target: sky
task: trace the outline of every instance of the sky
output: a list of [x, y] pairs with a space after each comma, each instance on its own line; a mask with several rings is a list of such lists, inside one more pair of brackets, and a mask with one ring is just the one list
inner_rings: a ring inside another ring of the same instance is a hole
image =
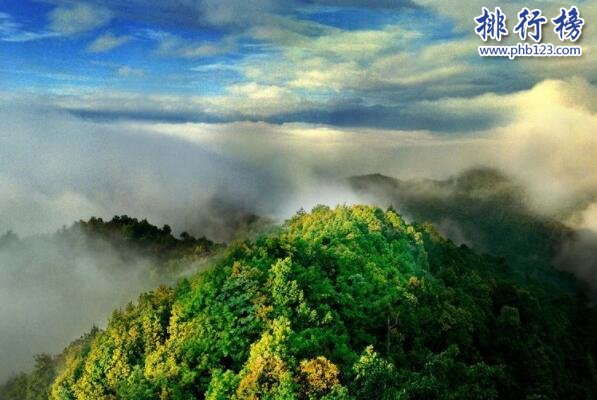
[[[576, 44], [584, 47], [582, 58], [505, 59], [479, 57], [476, 46], [484, 43], [474, 32], [474, 19], [487, 4], [481, 1], [399, 0], [283, 0], [194, 0], [3, 0], [0, 4], [0, 115], [4, 123], [0, 130], [0, 230], [13, 229], [24, 234], [48, 231], [91, 214], [108, 215], [124, 212], [147, 215], [158, 222], [172, 222], [178, 227], [190, 218], [179, 213], [222, 194], [259, 204], [265, 192], [279, 203], [257, 210], [264, 213], [289, 212], [303, 200], [287, 202], [307, 182], [317, 181], [313, 193], [321, 193], [321, 179], [379, 172], [401, 177], [444, 177], [476, 164], [491, 164], [510, 171], [534, 185], [538, 201], [548, 204], [560, 202], [563, 190], [578, 186], [574, 172], [567, 169], [570, 153], [594, 151], [592, 136], [585, 137], [594, 128], [597, 70], [594, 56], [597, 3], [588, 1], [507, 1], [495, 3], [507, 14], [510, 33], [500, 44], [520, 42], [511, 30], [521, 7], [540, 8], [547, 18], [557, 17], [560, 7], [577, 6], [586, 23]], [[556, 39], [551, 23], [544, 26], [544, 43], [573, 44]], [[583, 170], [596, 168], [590, 154], [577, 160]], [[534, 148], [541, 141], [558, 150], [555, 156]], [[594, 190], [592, 173], [579, 190]], [[549, 189], [537, 184], [539, 178], [549, 179]], [[548, 115], [558, 115], [556, 123], [547, 125]], [[564, 121], [564, 132], [552, 130]]]

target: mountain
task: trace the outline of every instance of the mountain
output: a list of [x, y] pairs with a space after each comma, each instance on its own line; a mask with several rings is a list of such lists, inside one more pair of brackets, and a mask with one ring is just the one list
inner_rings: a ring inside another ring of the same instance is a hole
[[276, 229], [253, 240], [236, 241], [212, 259], [210, 266], [192, 277], [180, 280], [174, 287], [162, 287], [140, 296], [137, 302], [114, 312], [105, 330], [94, 329], [55, 357], [40, 357], [33, 373], [16, 377], [0, 390], [2, 399], [165, 399], [573, 399], [589, 399], [597, 397], [597, 317], [595, 310], [576, 297], [540, 280], [519, 280], [518, 271], [502, 257], [481, 255], [465, 245], [458, 246], [441, 236], [430, 224], [408, 224], [397, 212], [368, 206], [317, 207], [310, 213], [301, 212]]
[[[154, 273], [159, 274], [174, 272], [165, 269], [169, 262], [176, 263], [181, 259], [189, 257], [204, 257], [216, 251], [222, 246], [204, 237], [196, 238], [185, 232], [181, 233], [179, 239], [173, 235], [170, 227], [166, 225], [160, 228], [149, 223], [146, 219], [140, 220], [125, 215], [114, 217], [110, 220], [105, 221], [101, 218], [93, 217], [86, 221], [81, 220], [52, 234], [39, 235], [21, 239], [13, 232], [9, 231], [0, 237], [0, 253], [5, 254], [10, 252], [33, 256], [26, 259], [31, 263], [40, 248], [52, 248], [53, 256], [64, 258], [62, 253], [66, 253], [72, 259], [73, 254], [91, 256], [109, 253], [113, 259], [111, 263], [99, 263], [100, 267], [107, 268], [109, 264], [132, 264], [135, 260], [142, 259], [148, 261]], [[46, 262], [52, 265], [52, 260], [48, 260], [48, 254], [43, 254]], [[68, 256], [60, 262], [69, 263]]]
[[32, 369], [34, 354], [42, 352], [58, 352], [70, 341], [95, 324], [104, 325], [111, 311], [126, 304], [143, 292], [154, 288], [163, 283], [174, 284], [181, 276], [199, 270], [206, 259], [223, 247], [204, 238], [195, 238], [185, 233], [176, 238], [167, 226], [159, 228], [146, 221], [124, 216], [117, 216], [110, 220], [93, 219], [78, 222], [54, 233], [20, 238], [12, 232], [0, 236], [0, 383], [18, 371]]
[[575, 271], [577, 259], [563, 251], [569, 248], [578, 249], [579, 234], [554, 218], [539, 214], [531, 208], [524, 188], [509, 177], [496, 170], [488, 168], [478, 168], [466, 171], [457, 176], [444, 180], [400, 180], [377, 174], [352, 177], [347, 180], [349, 186], [358, 193], [375, 198], [377, 203], [393, 207], [411, 220], [431, 222], [442, 234], [460, 244], [464, 244], [482, 252], [504, 257], [522, 279], [531, 282], [539, 280], [553, 284], [570, 291], [576, 290], [578, 283], [567, 271]]

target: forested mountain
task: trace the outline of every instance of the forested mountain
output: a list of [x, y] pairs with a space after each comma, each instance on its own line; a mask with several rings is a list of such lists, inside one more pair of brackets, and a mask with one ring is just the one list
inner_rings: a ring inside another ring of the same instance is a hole
[[94, 329], [55, 357], [39, 356], [34, 372], [16, 377], [0, 391], [2, 399], [239, 399], [586, 399], [597, 397], [597, 317], [595, 310], [548, 280], [520, 279], [519, 272], [502, 257], [484, 256], [465, 246], [458, 246], [440, 236], [430, 224], [408, 224], [396, 211], [364, 206], [330, 208], [318, 205], [311, 213], [300, 212], [278, 229], [255, 239], [235, 242], [212, 259], [210, 267], [169, 287], [163, 287], [140, 296], [136, 303], [114, 312], [105, 330]]
[[578, 238], [578, 233], [553, 218], [539, 214], [531, 208], [525, 190], [509, 177], [496, 170], [488, 168], [479, 168], [466, 171], [459, 175], [445, 180], [400, 180], [377, 174], [349, 178], [348, 183], [355, 191], [374, 197], [378, 204], [390, 205], [411, 220], [430, 222], [445, 236], [460, 244], [466, 244], [482, 252], [504, 257], [521, 278], [530, 283], [534, 281], [548, 281], [570, 291], [575, 290], [577, 284], [571, 276], [563, 271], [575, 272], [579, 260], [566, 253], [566, 249], [573, 248], [580, 251], [575, 244]]
[[[67, 250], [70, 255], [81, 254], [110, 253], [114, 258], [123, 263], [142, 258], [150, 263], [154, 273], [160, 274], [170, 272], [165, 270], [166, 265], [171, 267], [185, 257], [206, 256], [215, 251], [221, 246], [204, 237], [196, 238], [184, 231], [178, 238], [173, 235], [170, 227], [166, 225], [160, 228], [149, 223], [146, 219], [140, 220], [125, 215], [115, 216], [110, 220], [105, 221], [101, 218], [93, 217], [86, 221], [81, 220], [52, 234], [35, 236], [21, 239], [11, 230], [0, 237], [0, 251], [10, 251], [36, 253], [35, 249], [45, 246], [52, 246]], [[102, 265], [107, 268], [107, 264]]]
[[171, 228], [165, 224], [161, 229], [149, 223], [146, 219], [140, 220], [124, 215], [114, 217], [108, 221], [93, 217], [87, 221], [81, 220], [68, 227], [63, 228], [54, 234], [35, 236], [22, 240], [11, 230], [0, 237], [0, 250], [12, 246], [19, 246], [36, 245], [40, 242], [62, 242], [74, 248], [99, 249], [108, 246], [122, 257], [129, 257], [133, 255], [158, 258], [162, 261], [180, 256], [192, 249], [197, 252], [214, 250], [218, 245], [205, 237], [195, 238], [184, 231], [179, 238], [173, 236]]
[[181, 233], [178, 238], [173, 235], [171, 228], [166, 224], [161, 229], [151, 224], [145, 219], [140, 220], [125, 215], [113, 217], [110, 221], [104, 221], [100, 218], [92, 218], [87, 221], [81, 220], [68, 229], [64, 229], [56, 234], [59, 239], [70, 241], [74, 243], [78, 240], [85, 246], [92, 248], [100, 248], [107, 244], [120, 255], [125, 258], [134, 255], [140, 255], [156, 260], [156, 266], [163, 265], [165, 261], [178, 259], [191, 254], [198, 255], [205, 255], [216, 250], [219, 245], [204, 237], [196, 238], [185, 232]]
[[0, 382], [19, 371], [32, 369], [34, 354], [44, 352], [59, 352], [65, 345], [95, 324], [104, 325], [112, 310], [121, 307], [137, 297], [139, 293], [152, 289], [163, 283], [174, 284], [181, 276], [198, 271], [206, 260], [222, 246], [203, 238], [195, 238], [187, 234], [175, 237], [167, 226], [159, 228], [146, 221], [123, 216], [104, 221], [98, 218], [79, 222], [53, 233], [20, 238], [12, 232], [0, 236]]

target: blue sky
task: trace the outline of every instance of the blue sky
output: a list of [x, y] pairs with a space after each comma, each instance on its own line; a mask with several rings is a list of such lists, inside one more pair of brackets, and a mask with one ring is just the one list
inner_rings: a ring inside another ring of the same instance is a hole
[[[478, 57], [477, 46], [483, 43], [474, 33], [474, 19], [484, 6], [500, 6], [509, 17], [509, 29], [521, 7], [540, 8], [549, 18], [572, 4], [558, 0], [510, 0], [490, 5], [480, 0], [447, 1], [443, 0], [127, 0], [5, 0], [0, 3], [0, 169], [0, 229], [29, 233], [51, 230], [80, 217], [127, 213], [185, 229], [190, 218], [177, 211], [199, 207], [224, 188], [239, 188], [232, 196], [259, 205], [259, 214], [285, 216], [318, 200], [316, 195], [298, 195], [304, 189], [352, 175], [378, 172], [405, 178], [443, 178], [477, 164], [500, 167], [535, 186], [538, 202], [559, 204], [565, 193], [597, 189], [597, 176], [590, 174], [578, 180], [578, 170], [595, 170], [596, 138], [587, 135], [595, 130], [597, 68], [595, 63], [597, 2], [576, 2], [586, 23], [580, 42], [584, 56], [566, 59], [491, 59]], [[323, 202], [343, 202], [352, 197], [328, 195]], [[548, 25], [544, 41], [560, 44]], [[518, 42], [512, 33], [502, 44]]]
[[[0, 6], [0, 89], [5, 93], [35, 95], [80, 117], [131, 118], [151, 120], [204, 122], [233, 121], [299, 122], [390, 129], [422, 129], [440, 132], [470, 133], [472, 127], [484, 128], [505, 119], [500, 110], [462, 111], [447, 114], [439, 108], [429, 111], [433, 101], [450, 98], [471, 98], [487, 93], [510, 93], [530, 88], [542, 80], [580, 76], [591, 83], [596, 80], [590, 53], [581, 60], [518, 60], [480, 59], [475, 48], [482, 42], [474, 35], [472, 18], [480, 13], [482, 3], [474, 0], [452, 4], [431, 0], [397, 0], [361, 1], [357, 0], [291, 1], [260, 0], [255, 2], [202, 0], [164, 1], [133, 0], [125, 2], [110, 0], [5, 0]], [[562, 3], [510, 1], [502, 7], [513, 17], [522, 6], [541, 6], [546, 15], [556, 14]], [[155, 104], [152, 108], [140, 103], [136, 109], [132, 98], [142, 99], [149, 96]], [[580, 2], [581, 15], [593, 16], [595, 7]], [[584, 42], [591, 46], [594, 35], [584, 32]], [[88, 99], [92, 94], [97, 107], [90, 106]]]
[[[187, 9], [178, 10], [175, 4], [152, 10], [151, 2], [129, 2], [137, 4], [125, 7], [111, 6], [109, 2], [65, 2], [49, 3], [24, 1], [7, 1], [0, 10], [4, 13], [2, 20], [3, 83], [11, 89], [19, 90], [38, 89], [58, 89], [65, 86], [80, 86], [81, 90], [100, 87], [115, 90], [203, 95], [222, 94], [228, 85], [250, 82], [238, 68], [260, 58], [268, 59], [280, 53], [285, 45], [270, 41], [263, 37], [256, 38], [250, 31], [255, 28], [268, 29], [270, 11], [264, 12], [265, 23], [251, 27], [253, 21], [231, 22], [209, 22], [213, 17], [202, 18], [201, 3], [188, 2], [195, 18], [188, 18]], [[385, 8], [375, 9], [324, 7], [297, 4], [296, 10], [272, 6], [271, 19], [286, 18], [275, 23], [277, 29], [286, 29], [285, 25], [302, 23], [306, 26], [298, 27], [306, 37], [317, 36], [322, 30], [334, 28], [348, 31], [376, 29], [392, 24], [413, 24], [418, 14], [413, 9], [405, 10], [408, 15], [404, 17]], [[59, 23], [56, 14], [70, 20]], [[78, 14], [91, 17], [88, 21]], [[288, 26], [288, 34], [292, 34], [292, 27]]]

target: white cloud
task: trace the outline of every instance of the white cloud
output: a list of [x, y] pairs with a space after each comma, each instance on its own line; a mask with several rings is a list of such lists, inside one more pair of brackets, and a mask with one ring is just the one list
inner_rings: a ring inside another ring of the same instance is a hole
[[58, 36], [53, 32], [36, 32], [25, 29], [23, 25], [15, 21], [12, 16], [6, 13], [0, 12], [0, 41], [9, 42], [25, 42]]
[[[441, 137], [426, 131], [409, 131], [374, 129], [340, 128], [325, 125], [296, 123], [274, 124], [262, 122], [202, 123], [161, 124], [124, 122], [121, 129], [128, 130], [133, 126], [137, 132], [183, 140], [228, 159], [233, 159], [257, 169], [265, 170], [272, 179], [286, 182], [288, 192], [298, 189], [310, 191], [313, 182], [338, 181], [351, 175], [379, 172], [394, 176], [409, 177], [443, 177], [480, 162], [483, 156], [478, 149], [485, 139]], [[453, 152], [466, 156], [456, 161]], [[336, 198], [334, 202], [343, 202], [343, 198]]]
[[[582, 79], [547, 80], [528, 90], [510, 94], [486, 94], [471, 98], [444, 99], [420, 104], [425, 115], [447, 113], [459, 115], [474, 115], [479, 112], [499, 115], [501, 126], [484, 131], [472, 132], [466, 137], [450, 137], [423, 131], [403, 131], [376, 129], [338, 128], [323, 125], [250, 123], [244, 122], [224, 124], [169, 124], [145, 125], [142, 131], [184, 139], [215, 152], [257, 166], [265, 166], [286, 176], [298, 175], [297, 182], [321, 174], [337, 177], [362, 173], [378, 172], [401, 177], [444, 177], [474, 165], [487, 165], [500, 168], [525, 183], [535, 206], [540, 210], [553, 215], [574, 204], [580, 198], [590, 198], [597, 195], [597, 93], [595, 86]], [[238, 96], [249, 96], [255, 103], [266, 102], [279, 96], [278, 90], [251, 86], [237, 88]], [[594, 214], [591, 210], [591, 222]]]
[[117, 69], [117, 71], [118, 75], [122, 77], [131, 77], [136, 78], [143, 77], [145, 73], [144, 69], [139, 68], [135, 68], [127, 66], [122, 66]]
[[[536, 5], [548, 19], [557, 16], [561, 7], [578, 6], [581, 16], [587, 22], [582, 30], [582, 37], [576, 44], [583, 47], [583, 56], [579, 58], [573, 57], [548, 58], [538, 57], [528, 57], [516, 59], [516, 67], [538, 81], [551, 78], [556, 79], [564, 79], [576, 75], [581, 76], [590, 81], [597, 79], [597, 70], [594, 66], [595, 62], [594, 50], [597, 46], [597, 29], [596, 24], [589, 24], [588, 21], [597, 21], [597, 1], [544, 1], [536, 4]], [[473, 18], [480, 14], [483, 7], [488, 7], [487, 1], [481, 0], [463, 0], [447, 4], [442, 0], [413, 0], [417, 4], [443, 16], [447, 16], [455, 25], [454, 29], [469, 38], [475, 40], [476, 45], [483, 44], [474, 32]], [[513, 34], [512, 29], [517, 20], [517, 15], [523, 7], [529, 7], [528, 1], [522, 0], [511, 0], [499, 5], [507, 16], [508, 26], [511, 33], [503, 39], [500, 44], [513, 45], [520, 41], [519, 35]], [[554, 45], [569, 44], [560, 42], [553, 30], [553, 26], [549, 23], [544, 25], [542, 43], [553, 43]], [[512, 62], [507, 68], [513, 68]]]
[[[471, 98], [440, 99], [416, 104], [423, 115], [449, 114], [467, 116], [485, 113], [498, 115], [502, 126], [457, 137], [452, 137], [427, 131], [346, 128], [298, 123], [274, 124], [262, 122], [204, 123], [144, 123], [133, 121], [90, 123], [67, 118], [66, 123], [56, 117], [50, 120], [56, 139], [65, 138], [64, 132], [88, 132], [86, 140], [99, 144], [116, 134], [124, 140], [131, 135], [137, 145], [154, 141], [146, 136], [165, 138], [173, 145], [181, 141], [196, 145], [177, 144], [175, 149], [211, 155], [206, 160], [221, 169], [223, 159], [226, 172], [238, 176], [238, 168], [255, 171], [273, 182], [285, 182], [288, 191], [323, 177], [337, 179], [348, 175], [379, 172], [404, 178], [419, 177], [443, 178], [475, 165], [487, 165], [501, 168], [526, 183], [536, 204], [547, 212], [555, 212], [580, 197], [597, 192], [597, 138], [594, 134], [597, 126], [596, 87], [583, 80], [574, 79], [566, 81], [545, 81], [531, 89], [511, 94], [487, 94]], [[154, 182], [146, 176], [156, 173], [158, 183], [145, 185], [147, 192], [138, 192], [134, 210], [139, 214], [163, 215], [173, 205], [168, 202], [153, 204], [151, 212], [142, 211], [142, 195], [156, 196], [161, 185], [169, 185], [161, 178], [175, 176], [179, 184], [173, 192], [185, 198], [184, 192], [199, 182], [202, 188], [212, 187], [223, 175], [208, 177], [215, 169], [203, 164], [206, 176], [190, 171], [188, 176], [165, 175], [157, 171], [175, 161], [166, 156], [150, 156], [152, 167], [146, 171], [145, 156], [132, 160], [132, 166], [116, 144], [89, 159], [84, 155], [92, 148], [62, 147], [62, 142], [46, 148], [42, 170], [33, 173], [38, 179], [32, 186], [63, 180], [69, 183], [63, 190], [46, 190], [42, 193], [82, 193], [73, 190], [96, 173], [114, 178], [115, 183], [108, 186], [126, 191], [135, 182]], [[88, 111], [144, 112], [167, 111], [198, 113], [209, 111], [217, 113], [241, 112], [258, 115], [303, 107], [299, 99], [289, 98], [285, 88], [253, 84], [233, 86], [225, 96], [211, 98], [90, 93], [86, 96], [63, 96], [53, 99], [60, 107], [80, 109], [84, 105]], [[9, 157], [24, 157], [24, 163], [31, 152], [25, 143], [16, 148], [11, 143], [11, 138], [20, 143], [41, 127], [23, 117], [18, 124], [6, 126], [13, 134], [4, 139], [2, 150]], [[70, 164], [83, 166], [73, 182], [72, 172], [61, 172], [63, 152], [81, 156]], [[123, 203], [115, 205], [96, 192], [83, 191], [82, 196], [70, 198], [103, 199], [100, 209], [122, 208]], [[44, 121], [44, 132], [50, 128]], [[43, 200], [48, 205], [57, 203]]]
[[126, 35], [118, 36], [108, 33], [97, 37], [88, 47], [88, 50], [91, 52], [97, 53], [109, 51], [122, 45], [126, 43], [131, 40], [131, 37]]
[[423, 40], [426, 36], [425, 32], [405, 28], [399, 25], [387, 25], [377, 29], [348, 31], [319, 25], [303, 25], [299, 23], [286, 23], [279, 20], [276, 24], [254, 27], [250, 33], [255, 38], [271, 42], [280, 47], [280, 52], [261, 59], [255, 59], [243, 69], [246, 77], [263, 84], [274, 84], [298, 90], [339, 92], [347, 90], [365, 90], [394, 88], [398, 94], [401, 86], [427, 85], [425, 92], [442, 90], [442, 95], [450, 95], [447, 81], [459, 90], [463, 87], [454, 81], [489, 74], [495, 67], [493, 63], [479, 64], [475, 43], [467, 38], [429, 44]]
[[69, 5], [59, 6], [50, 12], [48, 16], [50, 23], [50, 28], [58, 33], [66, 35], [73, 35], [93, 30], [103, 26], [111, 21], [113, 14], [109, 9], [99, 6], [86, 3], [78, 3]]
[[156, 50], [157, 54], [164, 56], [168, 56], [186, 58], [198, 58], [223, 54], [232, 50], [235, 46], [235, 36], [227, 36], [223, 39], [219, 41], [209, 42], [203, 41], [199, 42], [182, 38], [169, 32], [149, 29], [140, 32], [140, 36], [157, 42], [158, 46]]
[[537, 208], [552, 215], [574, 205], [577, 200], [597, 197], [597, 129], [597, 87], [580, 77], [565, 80], [545, 80], [528, 90], [506, 94], [489, 93], [469, 98], [450, 98], [421, 102], [415, 106], [425, 115], [445, 114], [462, 116], [479, 114], [497, 118], [499, 122], [497, 127], [469, 132], [469, 136], [486, 138], [491, 145], [482, 150], [485, 159], [484, 163], [503, 170], [524, 182]]
[[241, 68], [239, 66], [232, 64], [220, 62], [215, 63], [199, 65], [191, 68], [190, 70], [195, 72], [204, 73], [219, 72], [226, 71], [239, 72]]
[[597, 202], [591, 204], [578, 215], [574, 216], [574, 219], [570, 222], [579, 228], [589, 230], [595, 232], [597, 235]]
[[494, 155], [500, 166], [523, 179], [531, 190], [537, 204], [550, 213], [572, 204], [579, 197], [597, 195], [597, 133], [597, 88], [583, 80], [573, 79], [566, 81], [547, 80], [537, 85], [532, 89], [509, 97], [516, 110], [516, 117], [512, 123], [496, 130], [496, 136], [502, 144], [501, 150]]
[[245, 25], [249, 24], [253, 24], [261, 20], [267, 20], [271, 14], [284, 9], [284, 5], [280, 2], [275, 0], [255, 0], [251, 1], [241, 0], [230, 0], [226, 1], [216, 0], [203, 0], [196, 3], [202, 12], [204, 20], [215, 26]]
[[226, 95], [205, 97], [204, 101], [208, 106], [207, 111], [222, 115], [238, 114], [265, 117], [287, 112], [299, 111], [308, 108], [312, 103], [306, 100], [287, 88], [274, 85], [261, 85], [253, 82], [228, 86]]

